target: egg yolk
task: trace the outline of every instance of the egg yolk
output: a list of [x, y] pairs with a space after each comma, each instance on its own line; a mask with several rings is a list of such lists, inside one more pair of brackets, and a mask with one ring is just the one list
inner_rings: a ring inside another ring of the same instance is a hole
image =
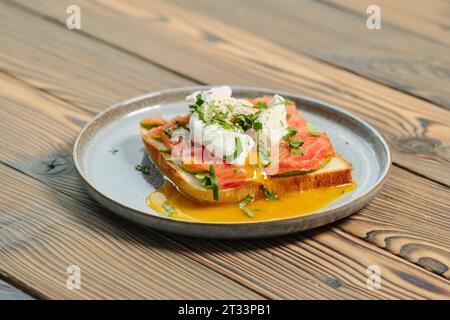
[[250, 217], [240, 209], [237, 203], [200, 204], [185, 196], [181, 193], [170, 182], [166, 182], [161, 188], [151, 193], [147, 198], [147, 205], [158, 213], [165, 214], [164, 203], [169, 203], [175, 212], [169, 217], [186, 220], [204, 222], [240, 222], [263, 221], [294, 217], [299, 216], [319, 210], [342, 196], [346, 193], [355, 189], [356, 183], [346, 185], [309, 190], [284, 194], [277, 200], [258, 199], [251, 202], [246, 207], [254, 213], [255, 217]]

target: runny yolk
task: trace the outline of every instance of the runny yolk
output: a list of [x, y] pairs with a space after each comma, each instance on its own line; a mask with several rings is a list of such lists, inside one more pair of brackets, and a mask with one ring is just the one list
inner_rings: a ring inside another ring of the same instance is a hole
[[165, 210], [162, 205], [167, 201], [176, 212], [169, 217], [174, 218], [193, 221], [210, 222], [245, 222], [271, 220], [299, 216], [319, 210], [342, 196], [346, 193], [352, 191], [357, 186], [354, 183], [341, 186], [322, 188], [285, 194], [277, 200], [273, 201], [262, 199], [255, 200], [247, 205], [247, 208], [251, 210], [256, 216], [252, 218], [246, 215], [239, 207], [237, 203], [215, 204], [200, 204], [181, 194], [171, 183], [167, 182], [160, 189], [151, 193], [147, 198], [147, 205], [159, 213], [164, 214]]

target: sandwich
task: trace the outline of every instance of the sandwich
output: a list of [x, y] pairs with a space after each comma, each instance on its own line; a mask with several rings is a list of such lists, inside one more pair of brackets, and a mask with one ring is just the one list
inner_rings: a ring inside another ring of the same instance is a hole
[[186, 114], [166, 120], [160, 116], [148, 116], [140, 121], [140, 134], [151, 159], [161, 172], [183, 194], [198, 203], [240, 203], [260, 198], [277, 199], [287, 193], [344, 185], [352, 183], [352, 167], [343, 157], [336, 153], [327, 134], [316, 130], [314, 126], [303, 117], [294, 102], [277, 95], [254, 98], [233, 98], [231, 88], [226, 85], [206, 90], [194, 92], [185, 98], [190, 111]]

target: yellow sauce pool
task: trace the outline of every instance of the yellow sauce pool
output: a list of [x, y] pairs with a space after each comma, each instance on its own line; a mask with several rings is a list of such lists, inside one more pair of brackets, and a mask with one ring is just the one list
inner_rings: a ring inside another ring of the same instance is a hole
[[278, 200], [274, 201], [270, 201], [263, 199], [256, 200], [246, 205], [256, 216], [252, 218], [248, 216], [235, 203], [225, 204], [199, 204], [183, 195], [170, 183], [166, 182], [160, 189], [151, 193], [147, 198], [147, 205], [162, 215], [165, 211], [161, 205], [167, 201], [176, 212], [169, 217], [193, 221], [212, 222], [245, 222], [270, 220], [298, 216], [312, 212], [320, 209], [339, 198], [344, 194], [353, 190], [356, 186], [354, 183], [347, 185], [310, 190], [285, 194]]

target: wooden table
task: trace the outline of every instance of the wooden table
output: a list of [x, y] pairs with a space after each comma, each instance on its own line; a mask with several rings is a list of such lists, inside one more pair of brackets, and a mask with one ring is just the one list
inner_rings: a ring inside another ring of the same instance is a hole
[[[0, 112], [1, 116], [0, 277], [11, 285], [0, 282], [0, 298], [71, 298], [94, 299], [134, 298], [165, 299], [450, 299], [450, 3], [445, 0], [424, 1], [364, 0], [277, 1], [263, 0], [240, 1], [180, 0], [161, 1], [0, 0]], [[169, 87], [222, 83], [240, 84], [275, 88], [310, 96], [335, 104], [363, 118], [376, 127], [388, 141], [392, 150], [394, 163], [389, 180], [382, 193], [365, 208], [349, 218], [325, 227], [287, 237], [248, 241], [214, 241], [181, 237], [145, 229], [121, 219], [99, 206], [85, 192], [71, 163], [71, 148], [81, 127], [96, 113], [125, 98]], [[381, 6], [382, 30], [369, 30], [366, 26], [366, 7], [373, 2]], [[78, 3], [81, 8], [81, 30], [66, 29], [67, 6]], [[67, 269], [71, 264], [81, 267], [81, 290], [70, 290], [66, 287]], [[367, 267], [377, 265], [381, 272], [381, 290], [367, 288]]]

